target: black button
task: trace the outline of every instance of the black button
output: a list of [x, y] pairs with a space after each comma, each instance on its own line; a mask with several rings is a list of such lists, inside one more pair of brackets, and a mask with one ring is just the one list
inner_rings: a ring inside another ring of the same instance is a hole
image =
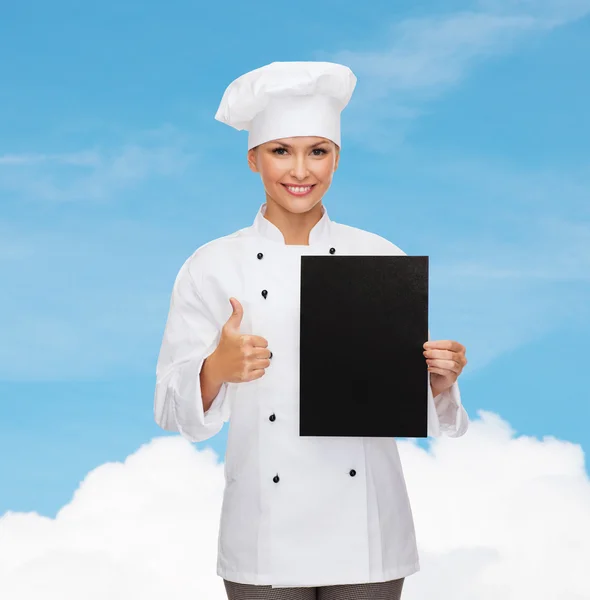
[[268, 291], [266, 290], [262, 290], [262, 295], [266, 300], [267, 294], [268, 296]]
[[275, 414], [274, 413], [270, 415], [269, 420], [272, 422], [274, 422], [276, 418]]
[[270, 357], [268, 358], [272, 359], [273, 358], [273, 354], [271, 350], [270, 353]]
[[333, 248], [330, 248], [329, 252], [331, 253], [329, 254], [334, 254], [335, 252], [335, 248], [331, 247]]
[[279, 482], [279, 477], [280, 476], [276, 475], [275, 476], [273, 479], [274, 482], [277, 483]]
[[258, 259], [262, 259], [263, 258], [263, 254], [262, 253], [258, 253], [257, 256]]
[[349, 473], [350, 475], [351, 476], [355, 476], [356, 474], [356, 472], [353, 468], [352, 471], [351, 469]]

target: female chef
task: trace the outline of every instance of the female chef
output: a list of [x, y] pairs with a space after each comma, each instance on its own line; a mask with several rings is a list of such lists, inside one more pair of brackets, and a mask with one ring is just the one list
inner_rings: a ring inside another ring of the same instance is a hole
[[[261, 177], [266, 197], [252, 225], [200, 246], [183, 264], [174, 283], [169, 312], [158, 361], [154, 408], [157, 425], [195, 442], [211, 438], [229, 421], [225, 466], [225, 483], [218, 542], [217, 572], [223, 579], [229, 600], [400, 599], [404, 578], [420, 569], [411, 511], [395, 438], [299, 437], [298, 409], [300, 264], [302, 255], [404, 255], [397, 246], [375, 234], [331, 221], [322, 201], [338, 165], [340, 150], [340, 114], [352, 95], [357, 79], [346, 66], [323, 62], [272, 63], [239, 77], [226, 90], [215, 119], [248, 133], [248, 164]], [[457, 379], [466, 363], [464, 346], [454, 341], [424, 341], [424, 356], [428, 373], [428, 435], [463, 436], [469, 419], [462, 405]]]

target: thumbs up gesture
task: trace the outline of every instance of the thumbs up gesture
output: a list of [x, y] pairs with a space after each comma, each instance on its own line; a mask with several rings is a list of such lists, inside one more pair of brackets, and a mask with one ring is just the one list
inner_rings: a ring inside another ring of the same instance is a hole
[[270, 366], [271, 353], [268, 349], [268, 343], [265, 338], [254, 335], [244, 335], [240, 333], [240, 326], [243, 316], [243, 307], [237, 299], [229, 298], [233, 311], [230, 317], [223, 327], [219, 343], [211, 358], [214, 365], [216, 377], [219, 381], [233, 383], [248, 382], [261, 378], [265, 373], [265, 369]]

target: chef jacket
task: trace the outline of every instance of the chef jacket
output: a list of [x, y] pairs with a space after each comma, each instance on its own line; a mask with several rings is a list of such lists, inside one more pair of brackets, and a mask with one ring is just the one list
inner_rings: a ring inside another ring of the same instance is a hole
[[[233, 582], [278, 587], [317, 586], [379, 582], [408, 576], [420, 569], [413, 519], [395, 438], [371, 437], [299, 437], [299, 380], [300, 268], [302, 255], [404, 255], [403, 251], [380, 235], [331, 221], [324, 205], [321, 219], [310, 232], [308, 245], [286, 245], [281, 231], [265, 218], [266, 204], [262, 204], [252, 225], [199, 247], [185, 262], [176, 277], [156, 372], [154, 414], [156, 423], [165, 430], [178, 432], [189, 441], [198, 442], [211, 438], [229, 421], [225, 461], [225, 481], [218, 540], [217, 575]], [[233, 312], [228, 298], [234, 296], [245, 308], [240, 333], [264, 336], [272, 353], [271, 364], [261, 379], [239, 383], [224, 383], [209, 409], [204, 413], [199, 375], [205, 358], [216, 349], [223, 326]], [[428, 384], [428, 436], [463, 436], [469, 423], [457, 383], [434, 399]], [[392, 401], [399, 401], [394, 385], [391, 390]]]

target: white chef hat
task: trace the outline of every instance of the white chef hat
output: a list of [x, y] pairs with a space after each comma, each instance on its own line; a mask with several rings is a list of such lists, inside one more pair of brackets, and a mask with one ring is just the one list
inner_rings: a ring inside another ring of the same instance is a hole
[[238, 130], [248, 130], [248, 149], [275, 139], [299, 136], [310, 136], [325, 137], [340, 146], [340, 114], [349, 101], [357, 81], [355, 76], [347, 66], [329, 62], [275, 62], [249, 72], [237, 78], [226, 89], [215, 117], [219, 121], [227, 124]]

